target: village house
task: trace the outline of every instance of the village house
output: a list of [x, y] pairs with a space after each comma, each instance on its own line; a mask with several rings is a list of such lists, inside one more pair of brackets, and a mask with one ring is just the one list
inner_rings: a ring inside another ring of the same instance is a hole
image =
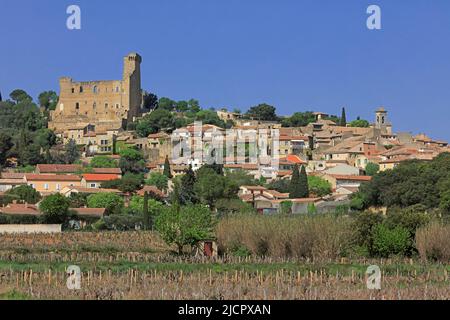
[[82, 166], [81, 165], [73, 164], [37, 164], [35, 169], [35, 173], [38, 174], [75, 174], [81, 171], [82, 170]]
[[324, 174], [320, 177], [326, 180], [331, 184], [332, 188], [334, 191], [341, 187], [350, 187], [359, 188], [361, 184], [361, 183], [370, 181], [373, 178], [369, 176], [351, 175], [342, 175], [328, 174]]
[[15, 187], [23, 185], [26, 185], [26, 182], [24, 178], [25, 174], [23, 173], [19, 173], [1, 172], [0, 175], [0, 192], [4, 192], [9, 190]]
[[90, 188], [100, 188], [101, 184], [105, 182], [110, 181], [117, 180], [121, 178], [121, 175], [117, 174], [106, 174], [88, 173], [84, 173], [86, 174], [82, 174], [81, 186], [83, 187]]
[[59, 193], [63, 188], [73, 186], [81, 186], [81, 177], [77, 175], [65, 174], [66, 175], [48, 174], [25, 174], [25, 178], [26, 184], [32, 187], [43, 195], [46, 195], [54, 193]]
[[74, 194], [87, 194], [108, 193], [112, 193], [121, 194], [123, 193], [119, 190], [115, 189], [97, 188], [92, 188], [76, 186], [70, 186], [68, 187], [64, 187], [60, 192], [60, 194], [64, 195], [66, 197], [71, 197], [73, 193]]

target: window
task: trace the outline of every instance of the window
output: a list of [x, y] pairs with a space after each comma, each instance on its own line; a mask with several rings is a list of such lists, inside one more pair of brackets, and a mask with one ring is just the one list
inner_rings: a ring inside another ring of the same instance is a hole
[[96, 109], [96, 103], [94, 101], [93, 105], [93, 109]]
[[61, 185], [60, 184], [56, 184], [56, 189], [58, 192], [61, 188]]
[[80, 86], [80, 93], [83, 93], [83, 88], [84, 87]]
[[119, 91], [119, 87], [117, 85], [116, 89], [116, 93], [120, 92]]
[[98, 88], [99, 87], [95, 86], [93, 88], [93, 93], [98, 93]]
[[105, 109], [109, 108], [108, 107], [108, 103], [105, 103]]
[[44, 189], [47, 190], [49, 189], [49, 185], [48, 184], [44, 184]]
[[78, 102], [75, 104], [76, 111], [77, 110], [81, 109], [80, 108], [80, 106]]
[[75, 89], [73, 88], [71, 90], [73, 94], [75, 91]]
[[91, 183], [90, 186], [92, 188], [96, 188], [96, 183]]

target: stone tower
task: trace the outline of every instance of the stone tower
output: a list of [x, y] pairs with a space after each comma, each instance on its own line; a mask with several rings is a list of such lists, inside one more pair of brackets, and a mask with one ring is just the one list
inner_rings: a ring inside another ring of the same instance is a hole
[[392, 127], [389, 121], [388, 122], [387, 112], [384, 107], [381, 107], [376, 110], [375, 115], [376, 115], [375, 122], [375, 127], [376, 129], [380, 129], [382, 133], [391, 134], [392, 132]]
[[142, 62], [142, 58], [139, 54], [135, 53], [131, 53], [124, 57], [123, 76], [123, 86], [127, 95], [126, 100], [129, 104], [128, 120], [132, 121], [139, 114], [142, 104], [141, 77], [140, 66]]

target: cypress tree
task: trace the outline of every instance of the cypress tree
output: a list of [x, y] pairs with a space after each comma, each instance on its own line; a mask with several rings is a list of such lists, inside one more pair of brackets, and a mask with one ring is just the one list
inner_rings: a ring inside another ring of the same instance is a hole
[[347, 124], [346, 117], [346, 112], [344, 106], [342, 109], [342, 113], [340, 121], [340, 126], [344, 126], [344, 128]]
[[309, 192], [308, 179], [305, 166], [302, 166], [299, 177], [299, 198], [308, 198], [309, 196]]
[[299, 173], [299, 169], [297, 164], [296, 163], [293, 169], [293, 172], [289, 187], [290, 200], [291, 199], [299, 198], [299, 192], [298, 188], [300, 175]]
[[189, 165], [189, 167], [185, 172], [181, 179], [180, 202], [183, 204], [191, 203], [194, 204], [198, 202], [198, 200], [194, 190], [194, 186], [196, 181], [196, 177], [191, 165]]
[[165, 161], [163, 174], [170, 179], [174, 178], [173, 177], [171, 173], [170, 163], [169, 160], [168, 156], [166, 156]]
[[144, 220], [144, 228], [147, 230], [149, 230], [151, 226], [150, 227], [151, 223], [148, 208], [148, 204], [149, 196], [147, 190], [144, 194], [143, 214]]

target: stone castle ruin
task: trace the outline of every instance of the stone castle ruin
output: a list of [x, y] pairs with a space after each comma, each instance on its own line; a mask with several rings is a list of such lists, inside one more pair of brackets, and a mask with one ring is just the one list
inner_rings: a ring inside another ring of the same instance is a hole
[[117, 130], [121, 128], [125, 128], [127, 123], [140, 115], [142, 108], [143, 100], [142, 95], [140, 66], [142, 59], [140, 55], [136, 53], [132, 53], [124, 57], [123, 77], [122, 80], [77, 82], [68, 77], [64, 77], [60, 78], [60, 95], [58, 104], [55, 110], [50, 113], [49, 129], [54, 129], [56, 133], [62, 133], [69, 129], [74, 129], [83, 128], [89, 125], [95, 127], [95, 132], [103, 132], [111, 130]]

